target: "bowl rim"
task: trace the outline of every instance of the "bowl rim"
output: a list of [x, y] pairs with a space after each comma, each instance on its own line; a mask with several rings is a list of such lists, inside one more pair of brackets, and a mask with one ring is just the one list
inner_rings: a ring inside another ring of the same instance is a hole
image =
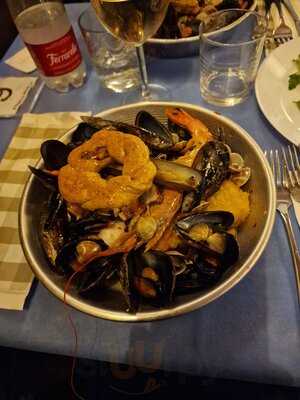
[[[69, 294], [66, 297], [66, 303], [78, 310], [96, 317], [114, 321], [127, 322], [141, 322], [159, 320], [177, 316], [193, 311], [209, 303], [223, 295], [233, 287], [252, 269], [264, 250], [268, 242], [273, 229], [275, 219], [276, 207], [276, 191], [271, 169], [261, 149], [254, 139], [240, 126], [229, 118], [206, 108], [187, 103], [179, 102], [141, 102], [108, 109], [97, 114], [103, 118], [112, 112], [116, 112], [131, 109], [140, 108], [144, 106], [155, 105], [162, 107], [172, 106], [185, 108], [193, 111], [200, 112], [215, 118], [221, 123], [225, 123], [229, 127], [240, 132], [243, 137], [253, 149], [264, 165], [267, 179], [267, 191], [269, 195], [269, 202], [267, 205], [267, 215], [266, 222], [258, 242], [250, 255], [239, 269], [233, 273], [230, 277], [221, 284], [204, 294], [200, 294], [197, 298], [183, 304], [173, 307], [166, 308], [153, 311], [141, 312], [134, 314], [127, 313], [126, 311], [113, 311], [85, 303], [83, 299], [81, 300]], [[30, 174], [23, 191], [19, 208], [19, 230], [20, 240], [25, 257], [34, 274], [39, 280], [54, 296], [63, 301], [64, 295], [63, 290], [56, 285], [52, 280], [39, 266], [27, 243], [25, 228], [25, 215], [26, 203], [29, 192], [34, 176]], [[60, 136], [60, 140], [71, 133], [75, 128], [75, 126]], [[36, 165], [37, 166], [43, 162], [40, 158]]]
[[[195, 35], [187, 38], [168, 39], [164, 38], [154, 38], [154, 37], [147, 40], [146, 43], [159, 45], [168, 45], [185, 44], [196, 43], [199, 39], [199, 35]], [[253, 0], [253, 2], [250, 8], [249, 9], [245, 9], [245, 11], [255, 11], [257, 7], [257, 0]], [[233, 27], [241, 22], [247, 16], [243, 16], [228, 26], [232, 26]], [[225, 11], [227, 10], [223, 10], [221, 11]]]

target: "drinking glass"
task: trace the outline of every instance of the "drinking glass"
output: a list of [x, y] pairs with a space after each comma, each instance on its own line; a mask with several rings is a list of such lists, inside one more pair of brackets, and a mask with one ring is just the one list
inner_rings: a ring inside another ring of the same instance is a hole
[[238, 9], [230, 9], [210, 14], [205, 21], [201, 23], [199, 27], [200, 37], [200, 92], [203, 99], [207, 102], [215, 105], [226, 106], [232, 106], [241, 102], [246, 99], [253, 85], [262, 53], [267, 27], [267, 23], [265, 17], [255, 12]]
[[110, 33], [116, 37], [126, 42], [134, 45], [136, 49], [142, 84], [142, 92], [130, 94], [130, 101], [166, 99], [170, 96], [169, 92], [164, 86], [148, 83], [148, 79], [144, 53], [143, 47], [143, 43], [148, 39], [154, 35], [160, 26], [166, 14], [169, 2], [169, 0], [91, 0], [91, 3], [99, 19]]
[[79, 16], [79, 26], [86, 45], [91, 60], [101, 84], [114, 91], [120, 93], [124, 92], [140, 85], [140, 78], [137, 64], [137, 60], [134, 46], [126, 44], [125, 42], [115, 38], [102, 27], [97, 18], [92, 8], [90, 7]]

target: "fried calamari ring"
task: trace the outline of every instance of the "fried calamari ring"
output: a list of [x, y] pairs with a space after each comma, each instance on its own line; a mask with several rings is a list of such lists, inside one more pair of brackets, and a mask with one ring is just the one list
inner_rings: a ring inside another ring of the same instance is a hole
[[[64, 199], [72, 203], [78, 203], [84, 208], [90, 210], [119, 208], [130, 204], [151, 187], [156, 172], [156, 168], [149, 158], [149, 150], [142, 140], [135, 136], [116, 131], [109, 130], [101, 130], [93, 135], [91, 139], [71, 151], [68, 158], [68, 164], [60, 169], [58, 177], [59, 190]], [[110, 164], [113, 160], [123, 165], [121, 176], [117, 176], [106, 180], [101, 177], [99, 173], [101, 169]]]

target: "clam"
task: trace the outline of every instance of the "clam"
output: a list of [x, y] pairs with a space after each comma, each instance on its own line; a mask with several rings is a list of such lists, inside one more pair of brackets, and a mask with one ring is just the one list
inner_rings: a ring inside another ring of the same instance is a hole
[[231, 175], [230, 179], [238, 186], [240, 187], [246, 184], [249, 180], [251, 176], [251, 168], [247, 167], [243, 167], [239, 172], [240, 173], [231, 174]]
[[233, 172], [239, 172], [243, 169], [244, 165], [244, 160], [240, 154], [232, 152], [231, 154], [230, 152], [230, 157], [229, 170]]

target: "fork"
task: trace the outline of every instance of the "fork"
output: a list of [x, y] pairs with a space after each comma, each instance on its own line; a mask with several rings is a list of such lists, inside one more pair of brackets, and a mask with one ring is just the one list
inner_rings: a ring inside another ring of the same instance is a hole
[[278, 46], [288, 41], [293, 39], [292, 32], [291, 28], [286, 24], [284, 19], [281, 0], [274, 0], [275, 5], [276, 4], [278, 11], [280, 19], [280, 24], [275, 30], [273, 34], [273, 37], [276, 44]]
[[287, 234], [292, 257], [296, 281], [298, 300], [300, 306], [300, 257], [298, 249], [289, 214], [289, 208], [292, 204], [290, 194], [288, 188], [288, 183], [287, 179], [286, 168], [282, 168], [281, 164], [278, 150], [276, 149], [274, 153], [273, 150], [269, 150], [269, 155], [266, 151], [265, 154], [270, 164], [273, 174], [277, 190], [277, 197], [276, 208], [283, 220]]
[[283, 146], [282, 149], [282, 153], [287, 174], [288, 180], [288, 187], [291, 194], [297, 202], [300, 202], [300, 163], [298, 154], [297, 149], [295, 145], [292, 146], [288, 145], [287, 152]]

